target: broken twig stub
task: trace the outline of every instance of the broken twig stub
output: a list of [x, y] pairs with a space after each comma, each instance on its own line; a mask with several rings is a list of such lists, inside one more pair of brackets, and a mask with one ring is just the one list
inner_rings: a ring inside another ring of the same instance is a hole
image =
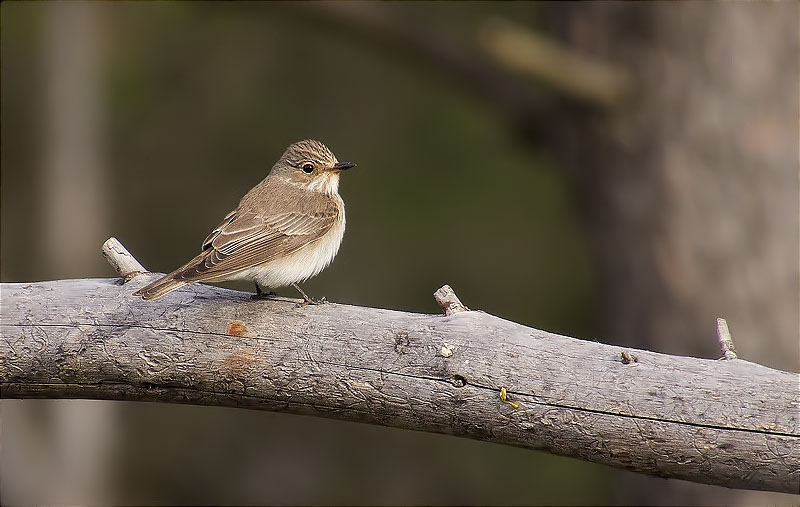
[[721, 318], [717, 318], [717, 335], [719, 344], [723, 355], [720, 359], [727, 360], [737, 359], [737, 355], [735, 351], [728, 325], [725, 319]]
[[449, 285], [444, 285], [434, 293], [434, 297], [437, 302], [444, 312], [448, 316], [458, 312], [469, 311], [469, 308], [463, 305], [453, 290]]
[[115, 237], [111, 237], [102, 245], [102, 253], [107, 260], [119, 275], [126, 280], [138, 273], [148, 272], [127, 250]]

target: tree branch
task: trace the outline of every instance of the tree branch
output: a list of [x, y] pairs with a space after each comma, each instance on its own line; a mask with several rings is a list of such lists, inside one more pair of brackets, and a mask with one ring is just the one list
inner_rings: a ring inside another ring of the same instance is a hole
[[723, 355], [720, 359], [725, 360], [738, 359], [728, 326], [727, 321], [722, 318], [717, 318], [717, 335], [719, 344]]
[[249, 294], [194, 283], [151, 303], [130, 295], [156, 275], [138, 275], [125, 283], [110, 279], [66, 280], [32, 283], [3, 283], [0, 352], [0, 386], [3, 398], [86, 398], [191, 403], [301, 413], [453, 435], [531, 448], [655, 475], [732, 487], [797, 493], [800, 486], [799, 374], [774, 370], [742, 360], [722, 361], [677, 357], [574, 339], [533, 329], [480, 312], [464, 310], [445, 317], [335, 304], [300, 306], [293, 300], [281, 299], [252, 301]]
[[447, 316], [452, 315], [452, 314], [464, 311], [470, 311], [467, 307], [462, 304], [452, 288], [448, 285], [444, 285], [434, 293], [434, 298]]
[[102, 245], [102, 252], [104, 256], [109, 263], [122, 278], [126, 280], [137, 274], [147, 272], [147, 271], [127, 250], [115, 237], [111, 237]]
[[548, 83], [557, 90], [579, 101], [596, 106], [612, 109], [620, 107], [629, 99], [634, 87], [634, 80], [630, 72], [620, 66], [580, 53], [573, 48], [552, 38], [522, 25], [500, 18], [494, 18], [483, 23], [478, 35], [478, 40], [483, 49], [505, 67], [515, 70], [528, 76], [534, 80], [540, 80]]

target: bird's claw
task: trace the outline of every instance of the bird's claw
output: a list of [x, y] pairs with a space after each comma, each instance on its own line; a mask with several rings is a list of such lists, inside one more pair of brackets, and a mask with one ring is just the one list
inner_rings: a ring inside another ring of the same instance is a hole
[[310, 298], [304, 298], [303, 302], [297, 304], [297, 308], [309, 305], [320, 305], [328, 303], [328, 300], [324, 297], [318, 300], [315, 300], [309, 297]]
[[256, 300], [271, 299], [277, 296], [277, 295], [274, 291], [264, 292], [257, 286], [257, 292], [251, 296], [251, 299]]

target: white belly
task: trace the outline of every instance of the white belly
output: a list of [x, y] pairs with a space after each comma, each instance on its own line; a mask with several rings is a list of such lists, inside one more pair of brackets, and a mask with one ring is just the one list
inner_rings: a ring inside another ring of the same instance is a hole
[[291, 254], [237, 273], [230, 278], [249, 280], [254, 280], [261, 288], [275, 288], [285, 286], [304, 281], [318, 274], [332, 262], [340, 247], [345, 229], [345, 223], [344, 206], [342, 205], [339, 219], [324, 236]]

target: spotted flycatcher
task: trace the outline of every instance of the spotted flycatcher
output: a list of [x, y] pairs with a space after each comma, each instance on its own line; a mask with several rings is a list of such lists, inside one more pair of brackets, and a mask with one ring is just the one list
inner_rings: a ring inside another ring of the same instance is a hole
[[299, 291], [307, 303], [313, 302], [297, 284], [316, 275], [331, 263], [339, 249], [345, 229], [345, 210], [343, 201], [338, 193], [339, 173], [356, 165], [350, 162], [339, 162], [329, 149], [319, 141], [305, 140], [291, 145], [273, 167], [267, 177], [246, 194], [235, 209], [204, 240], [201, 253], [178, 269], [133, 293], [147, 300], [157, 298], [190, 282], [234, 280], [250, 280], [255, 281], [257, 296], [263, 296], [268, 289], [291, 285]]

